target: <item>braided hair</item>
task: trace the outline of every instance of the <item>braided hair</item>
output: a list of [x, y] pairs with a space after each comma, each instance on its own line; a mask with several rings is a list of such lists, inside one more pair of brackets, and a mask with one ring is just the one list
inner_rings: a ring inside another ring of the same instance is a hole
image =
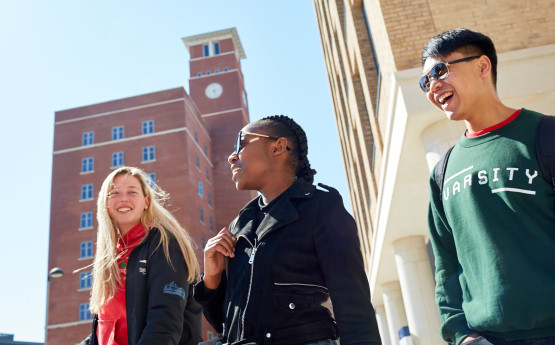
[[257, 127], [269, 129], [272, 135], [279, 137], [286, 137], [290, 143], [291, 155], [292, 159], [291, 164], [295, 171], [296, 178], [312, 184], [317, 171], [311, 168], [307, 155], [308, 151], [308, 145], [305, 130], [292, 119], [284, 115], [274, 115], [263, 118], [256, 123]]

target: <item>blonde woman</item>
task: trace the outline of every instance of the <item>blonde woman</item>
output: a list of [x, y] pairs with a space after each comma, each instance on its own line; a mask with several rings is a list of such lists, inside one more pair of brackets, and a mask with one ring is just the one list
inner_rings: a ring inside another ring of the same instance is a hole
[[81, 344], [90, 345], [154, 345], [197, 344], [200, 340], [200, 306], [193, 301], [190, 291], [198, 271], [198, 264], [187, 233], [179, 224], [173, 215], [162, 206], [167, 194], [160, 189], [151, 187], [148, 176], [140, 169], [132, 167], [122, 167], [109, 174], [102, 185], [97, 204], [98, 235], [96, 253], [93, 265], [93, 280], [90, 303], [90, 308], [94, 316], [92, 334]]

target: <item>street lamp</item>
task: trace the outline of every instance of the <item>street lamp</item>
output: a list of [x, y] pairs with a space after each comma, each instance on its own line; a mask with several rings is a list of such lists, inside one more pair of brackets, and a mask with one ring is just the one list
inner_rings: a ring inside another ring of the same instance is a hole
[[49, 305], [50, 283], [50, 279], [53, 278], [58, 278], [63, 277], [64, 273], [62, 269], [58, 267], [53, 267], [49, 272], [47, 276], [47, 288], [46, 299], [47, 297], [46, 306], [45, 327], [45, 334], [44, 341], [45, 345], [47, 344], [47, 340], [48, 320]]
[[56, 267], [52, 269], [51, 269], [48, 275], [48, 280], [51, 278], [59, 278], [63, 276], [64, 274], [63, 270], [61, 268], [57, 267]]

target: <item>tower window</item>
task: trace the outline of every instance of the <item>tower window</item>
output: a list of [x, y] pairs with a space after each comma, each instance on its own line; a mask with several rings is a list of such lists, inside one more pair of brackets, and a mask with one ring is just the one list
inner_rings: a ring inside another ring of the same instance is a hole
[[94, 159], [93, 157], [89, 157], [87, 158], [83, 158], [82, 161], [82, 168], [81, 172], [85, 173], [86, 172], [92, 172], [94, 169]]
[[199, 209], [199, 217], [201, 222], [204, 223], [204, 212], [201, 206]]
[[209, 46], [210, 45], [206, 44], [204, 45], [203, 46], [203, 56], [205, 57], [209, 56]]
[[81, 188], [81, 200], [92, 200], [93, 198], [93, 186], [92, 184], [88, 184], [86, 185], [82, 185]]
[[142, 150], [142, 161], [145, 162], [154, 161], [155, 159], [155, 148], [154, 146], [150, 146], [148, 147], [143, 147]]
[[142, 124], [142, 133], [143, 135], [153, 133], [154, 131], [154, 120], [151, 120], [147, 121], [143, 121]]
[[82, 144], [83, 146], [92, 145], [94, 142], [94, 132], [92, 131], [88, 132], [84, 132], [82, 138]]
[[149, 175], [148, 173], [149, 180], [147, 181], [151, 188], [155, 188], [156, 186], [156, 173], [150, 173]]
[[197, 155], [195, 156], [196, 166], [199, 170], [200, 168], [200, 163], [199, 156]]
[[218, 42], [214, 43], [214, 53], [215, 55], [219, 55], [220, 53], [220, 44], [221, 43]]
[[124, 135], [124, 127], [122, 126], [112, 127], [112, 140], [116, 140], [123, 139]]
[[80, 245], [80, 258], [92, 258], [93, 256], [93, 246], [92, 241], [89, 241], [85, 242], [81, 242]]
[[92, 212], [85, 212], [80, 214], [80, 229], [85, 229], [92, 228]]
[[124, 162], [124, 152], [120, 151], [122, 152], [117, 152], [112, 154], [112, 167], [116, 167], [123, 166]]
[[199, 196], [203, 197], [204, 193], [203, 188], [203, 183], [200, 181], [198, 181], [198, 192]]
[[92, 285], [92, 275], [91, 271], [88, 271], [80, 273], [79, 285], [79, 289], [90, 289]]
[[80, 321], [84, 320], [88, 320], [92, 319], [92, 316], [89, 307], [89, 303], [81, 303], [79, 306], [79, 319]]

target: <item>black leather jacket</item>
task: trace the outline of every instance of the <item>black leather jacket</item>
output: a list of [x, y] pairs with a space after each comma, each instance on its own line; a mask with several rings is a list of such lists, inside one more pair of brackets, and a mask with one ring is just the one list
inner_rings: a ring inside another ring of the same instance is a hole
[[[195, 302], [192, 296], [192, 285], [186, 281], [188, 269], [178, 244], [172, 237], [169, 246], [171, 267], [167, 260], [160, 242], [160, 233], [158, 229], [151, 229], [144, 241], [139, 244], [131, 253], [128, 261], [126, 281], [126, 304], [128, 335], [129, 345], [197, 345], [201, 338], [201, 306]], [[96, 337], [97, 318], [95, 314], [92, 334], [80, 344], [85, 345], [93, 345], [98, 344]]]
[[[370, 299], [369, 285], [365, 274], [355, 222], [343, 205], [341, 197], [335, 189], [322, 185], [327, 191], [323, 191], [310, 184], [297, 181], [278, 198], [256, 231], [254, 224], [259, 210], [258, 197], [247, 204], [230, 226], [230, 230], [237, 238], [235, 257], [228, 260], [227, 274], [223, 273], [222, 282], [217, 290], [206, 289], [202, 281], [195, 286], [194, 296], [203, 306], [205, 316], [216, 329], [224, 332], [224, 341], [235, 344], [305, 344], [324, 339], [341, 337], [341, 345], [356, 344], [381, 344], [374, 312]], [[333, 305], [334, 317], [323, 304], [329, 297]]]

